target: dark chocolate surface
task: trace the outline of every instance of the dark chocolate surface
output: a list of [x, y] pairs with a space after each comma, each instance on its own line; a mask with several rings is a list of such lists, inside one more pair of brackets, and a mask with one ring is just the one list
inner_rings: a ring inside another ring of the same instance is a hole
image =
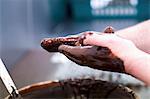
[[136, 95], [132, 90], [118, 84], [116, 84], [104, 81], [92, 79], [86, 78], [88, 79], [77, 79], [71, 80], [71, 79], [59, 81], [59, 85], [58, 86], [43, 88], [39, 90], [36, 90], [26, 94], [22, 95], [23, 98], [28, 99], [38, 98], [43, 99], [47, 98], [58, 99], [92, 99], [138, 99]]

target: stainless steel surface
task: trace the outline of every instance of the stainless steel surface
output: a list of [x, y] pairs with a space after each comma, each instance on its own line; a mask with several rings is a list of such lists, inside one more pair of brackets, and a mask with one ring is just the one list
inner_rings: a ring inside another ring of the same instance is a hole
[[7, 70], [4, 64], [0, 58], [0, 77], [4, 84], [6, 88], [10, 95], [10, 96], [15, 97], [19, 94], [19, 93], [14, 83]]

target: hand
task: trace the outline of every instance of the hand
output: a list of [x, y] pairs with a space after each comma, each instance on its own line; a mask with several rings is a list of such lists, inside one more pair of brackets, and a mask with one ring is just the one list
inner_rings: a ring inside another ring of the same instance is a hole
[[[86, 38], [83, 43], [85, 44], [83, 45], [91, 45], [89, 46], [75, 46], [61, 45], [59, 48], [59, 50], [71, 60], [75, 62], [80, 65], [84, 66], [88, 66], [94, 68], [104, 70], [118, 72], [125, 72], [125, 70], [123, 62], [121, 60], [125, 61], [124, 56], [126, 59], [126, 53], [129, 52], [127, 51], [132, 49], [129, 49], [135, 47], [135, 45], [130, 41], [119, 37], [113, 34], [103, 34], [105, 33], [98, 34], [93, 32], [93, 34], [91, 35], [87, 35]], [[110, 48], [111, 50], [111, 51], [109, 50]], [[95, 45], [97, 46], [92, 46]], [[104, 47], [99, 47], [102, 46]], [[109, 48], [106, 48], [107, 47]]]
[[[150, 77], [149, 73], [150, 69], [150, 55], [147, 53], [150, 53], [150, 46], [149, 41], [150, 41], [149, 37], [150, 31], [148, 27], [150, 23], [150, 21], [147, 21], [136, 25], [116, 32], [117, 35], [111, 34], [101, 34], [101, 35], [93, 33], [95, 34], [91, 35], [87, 35], [85, 39], [85, 40], [82, 41], [83, 45], [90, 45], [88, 46], [76, 46], [76, 42], [78, 41], [78, 35], [77, 37], [73, 37], [51, 38], [45, 40], [45, 39], [41, 42], [41, 46], [46, 50], [50, 52], [56, 52], [60, 51], [70, 59], [78, 64], [92, 67], [93, 68], [112, 71], [117, 72], [124, 72], [132, 75], [150, 85]], [[109, 27], [106, 32], [110, 33], [113, 30]]]
[[94, 34], [95, 35], [87, 36], [83, 43], [86, 44], [94, 45], [99, 46], [108, 47], [111, 51], [111, 52], [122, 60], [123, 60], [125, 67], [125, 69], [127, 72], [132, 68], [128, 66], [133, 63], [132, 62], [133, 59], [138, 59], [136, 58], [141, 57], [141, 54], [137, 54], [140, 52], [138, 48], [137, 50], [137, 48], [132, 41], [125, 39], [122, 38], [114, 34], [104, 34], [100, 35]]
[[[107, 54], [110, 52], [107, 52], [109, 50], [105, 50], [101, 53], [97, 52], [96, 47], [97, 46], [103, 46], [104, 50], [107, 46], [107, 48], [109, 48], [114, 55], [115, 57], [114, 59], [121, 59], [123, 62], [123, 64], [125, 71], [123, 71], [134, 76], [139, 79], [143, 81], [147, 84], [150, 85], [150, 78], [149, 74], [150, 66], [150, 55], [140, 50], [136, 47], [132, 41], [121, 38], [114, 34], [100, 34], [102, 35], [96, 34], [92, 34], [94, 35], [87, 35], [85, 39], [84, 41], [83, 39], [83, 44], [87, 45], [87, 44], [91, 46], [79, 47], [74, 46], [76, 47], [65, 45], [61, 45], [59, 48], [59, 50], [69, 58], [78, 64], [84, 65], [84, 63], [89, 66], [91, 67], [95, 65], [98, 67], [95, 67], [104, 70], [108, 70], [118, 72], [123, 72], [121, 71], [124, 69], [120, 69], [119, 65], [117, 68], [112, 68], [114, 67], [111, 62], [111, 61], [115, 61], [111, 57], [112, 54]], [[116, 62], [118, 61], [120, 65], [120, 61], [117, 60]], [[92, 63], [93, 59], [95, 62]], [[95, 47], [91, 47], [94, 46], [96, 46]], [[93, 58], [97, 57], [96, 58], [96, 59]], [[85, 61], [85, 62], [83, 61], [84, 59]], [[101, 49], [100, 51], [102, 51]], [[106, 51], [106, 53], [104, 52]], [[89, 62], [90, 61], [92, 62]]]

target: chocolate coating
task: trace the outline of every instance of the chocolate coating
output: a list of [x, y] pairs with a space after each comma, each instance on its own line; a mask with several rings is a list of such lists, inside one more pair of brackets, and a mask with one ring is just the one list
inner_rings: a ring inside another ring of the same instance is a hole
[[78, 40], [79, 37], [59, 37], [57, 38], [46, 38], [41, 41], [41, 47], [48, 51], [49, 52], [58, 52], [58, 48], [59, 46], [65, 44], [63, 45], [77, 46], [75, 44]]

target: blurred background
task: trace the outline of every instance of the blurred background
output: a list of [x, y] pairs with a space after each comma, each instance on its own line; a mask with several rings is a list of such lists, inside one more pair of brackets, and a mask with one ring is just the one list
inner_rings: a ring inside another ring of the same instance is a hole
[[[136, 24], [142, 21], [146, 20], [150, 18], [150, 0], [0, 0], [0, 56], [5, 64], [10, 73], [14, 80], [18, 88], [20, 88], [24, 86], [42, 81], [75, 77], [85, 75], [101, 75], [103, 71], [97, 71], [89, 68], [83, 67], [78, 66], [66, 59], [63, 55], [56, 53], [55, 54], [46, 52], [40, 47], [40, 43], [41, 39], [51, 37], [63, 36], [77, 34], [80, 32], [92, 30], [93, 31], [103, 31], [104, 28], [109, 25], [113, 26], [117, 30], [122, 29]], [[132, 77], [127, 76], [123, 76], [121, 82], [130, 82], [136, 84], [141, 84], [141, 82], [137, 80]], [[150, 95], [150, 91], [147, 89], [142, 89], [141, 93], [146, 93], [144, 97]], [[0, 96], [6, 96], [5, 89], [4, 91]], [[2, 83], [0, 85], [3, 90]], [[76, 72], [72, 75], [71, 72]], [[107, 79], [107, 76], [102, 78]], [[131, 78], [131, 80], [128, 79]]]

